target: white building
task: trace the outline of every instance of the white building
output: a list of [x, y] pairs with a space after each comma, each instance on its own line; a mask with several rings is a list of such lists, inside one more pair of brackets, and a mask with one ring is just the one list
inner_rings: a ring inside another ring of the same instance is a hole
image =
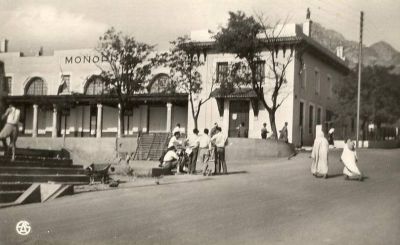
[[[0, 59], [4, 66], [4, 89], [8, 91], [7, 101], [12, 102], [22, 109], [23, 121], [20, 131], [23, 135], [31, 137], [116, 137], [120, 123], [118, 119], [119, 108], [116, 97], [104, 93], [104, 87], [99, 76], [100, 71], [99, 67], [105, 59], [92, 50], [69, 50], [55, 51], [53, 55], [47, 56], [39, 55], [27, 58], [18, 52], [7, 52], [7, 43], [3, 41], [1, 46]], [[311, 144], [314, 137], [315, 125], [329, 122], [334, 112], [332, 105], [335, 99], [332, 90], [333, 84], [347, 75], [348, 69], [343, 60], [313, 40], [310, 36], [311, 20], [302, 25], [291, 24], [286, 26], [279, 38], [279, 46], [275, 47], [277, 60], [285, 60], [290, 54], [294, 57], [301, 48], [304, 52], [300, 59], [293, 59], [287, 70], [286, 77], [287, 82], [285, 90], [282, 90], [286, 98], [276, 114], [276, 122], [278, 130], [288, 121], [289, 141], [295, 144]], [[235, 136], [235, 130], [239, 123], [245, 122], [251, 138], [261, 138], [260, 133], [263, 122], [270, 124], [267, 111], [257, 100], [252, 91], [245, 88], [228, 95], [221, 95], [212, 84], [215, 78], [222, 76], [230, 62], [236, 61], [234, 55], [218, 53], [214, 48], [212, 40], [203, 32], [193, 32], [191, 38], [198, 48], [198, 56], [206, 63], [200, 70], [204, 82], [201, 97], [208, 96], [212, 91], [214, 96], [202, 107], [199, 118], [199, 129], [210, 128], [216, 121], [231, 138]], [[130, 105], [125, 114], [125, 136], [136, 137], [139, 133], [158, 132], [169, 132], [176, 123], [180, 123], [182, 127], [189, 130], [194, 128], [187, 94], [163, 94], [163, 83], [168, 74], [160, 69], [149, 83], [149, 94], [138, 94], [131, 97]], [[263, 78], [268, 85], [268, 52], [263, 52], [266, 61], [260, 69]], [[63, 80], [65, 84], [60, 86]]]
[[[279, 36], [275, 40], [274, 45], [265, 47], [275, 49], [276, 61], [284, 63], [291, 54], [293, 58], [286, 71], [287, 84], [281, 91], [278, 99], [285, 99], [276, 113], [276, 123], [278, 131], [288, 122], [289, 141], [297, 145], [304, 144], [309, 145], [313, 142], [316, 124], [322, 124], [329, 128], [334, 114], [334, 105], [335, 97], [333, 91], [334, 84], [343, 78], [349, 71], [347, 66], [343, 59], [342, 53], [338, 52], [338, 56], [323, 47], [310, 37], [311, 29], [311, 21], [307, 20], [303, 25], [289, 24], [284, 26]], [[236, 137], [236, 129], [240, 123], [244, 122], [249, 132], [249, 138], [261, 138], [261, 130], [264, 122], [270, 125], [268, 112], [258, 100], [252, 89], [243, 88], [228, 95], [218, 95], [218, 91], [214, 91], [215, 100], [210, 100], [201, 110], [199, 118], [199, 128], [210, 127], [216, 121], [230, 137]], [[200, 69], [206, 83], [201, 96], [206, 98], [211, 91], [213, 80], [220, 78], [228, 68], [229, 64], [237, 60], [233, 54], [224, 54], [216, 52], [214, 44], [207, 31], [197, 31], [192, 33], [191, 40], [198, 48], [198, 55], [206, 64]], [[270, 60], [270, 52], [264, 51], [261, 56], [265, 63], [261, 63], [260, 74], [265, 84], [264, 94], [269, 98], [271, 80], [268, 67]], [[189, 116], [189, 128], [193, 128], [193, 120]], [[298, 56], [300, 49], [304, 54]]]

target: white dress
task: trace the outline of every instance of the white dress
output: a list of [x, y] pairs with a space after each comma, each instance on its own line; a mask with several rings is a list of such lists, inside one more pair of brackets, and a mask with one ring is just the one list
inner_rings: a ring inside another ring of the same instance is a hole
[[350, 150], [346, 144], [344, 148], [343, 147], [343, 152], [341, 156], [341, 159], [345, 166], [343, 170], [343, 174], [348, 176], [351, 177], [355, 176], [359, 176], [362, 174], [361, 173], [356, 164], [357, 158], [356, 151]]
[[328, 173], [328, 158], [329, 144], [327, 140], [324, 136], [322, 132], [318, 132], [316, 137], [314, 143], [311, 155], [312, 158], [311, 171], [312, 174], [325, 175]]

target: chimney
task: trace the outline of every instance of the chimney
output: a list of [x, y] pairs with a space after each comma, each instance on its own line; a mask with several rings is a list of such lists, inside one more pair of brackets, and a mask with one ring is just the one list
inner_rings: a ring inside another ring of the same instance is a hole
[[8, 40], [4, 38], [0, 41], [0, 53], [4, 53], [8, 52]]
[[307, 19], [306, 22], [303, 23], [303, 32], [306, 36], [311, 37], [312, 25], [312, 21], [309, 19]]
[[312, 25], [311, 16], [311, 12], [309, 8], [307, 8], [306, 21], [307, 22], [303, 23], [303, 32], [306, 36], [311, 37]]
[[337, 57], [338, 57], [344, 61], [345, 60], [344, 53], [344, 48], [343, 46], [340, 46], [336, 47], [336, 53]]
[[40, 47], [40, 48], [38, 52], [38, 56], [42, 56], [43, 54], [43, 47]]

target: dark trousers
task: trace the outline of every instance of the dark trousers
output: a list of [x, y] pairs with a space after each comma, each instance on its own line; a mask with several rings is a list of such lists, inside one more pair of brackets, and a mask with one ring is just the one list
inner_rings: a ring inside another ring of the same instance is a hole
[[216, 166], [215, 173], [219, 174], [221, 170], [221, 166], [222, 167], [223, 173], [226, 174], [227, 172], [227, 168], [225, 158], [225, 148], [223, 147], [217, 147], [215, 157], [215, 162]]
[[190, 156], [189, 169], [189, 173], [193, 173], [192, 174], [196, 172], [196, 165], [198, 154], [198, 147], [192, 149], [192, 152]]
[[219, 161], [217, 157], [217, 147], [215, 146], [213, 146], [214, 160], [215, 163], [214, 174], [219, 174], [221, 170], [221, 166]]

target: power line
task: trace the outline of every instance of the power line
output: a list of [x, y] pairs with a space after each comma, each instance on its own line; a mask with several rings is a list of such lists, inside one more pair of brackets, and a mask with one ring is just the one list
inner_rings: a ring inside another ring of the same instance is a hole
[[[350, 22], [343, 19], [338, 18], [333, 16], [329, 16], [325, 14], [319, 12], [315, 12], [317, 13], [313, 13], [317, 16], [317, 18], [313, 20], [319, 20], [316, 22], [321, 22], [321, 23], [325, 22], [330, 24], [340, 22], [345, 25], [348, 26], [350, 26], [356, 28], [357, 26], [358, 25], [354, 22]], [[328, 25], [327, 27], [329, 28]]]
[[338, 5], [336, 1], [327, 2], [324, 0], [318, 0], [319, 2], [323, 2], [327, 4], [327, 5], [331, 7], [333, 6], [341, 11], [348, 12], [346, 13], [353, 17], [357, 19], [358, 22], [358, 18], [353, 15], [358, 14], [359, 11], [353, 11], [348, 8], [343, 7], [343, 5]]
[[314, 6], [316, 8], [315, 10], [323, 11], [324, 12], [330, 15], [336, 16], [334, 17], [337, 18], [342, 18], [346, 19], [352, 23], [356, 22], [356, 20], [351, 18], [352, 17], [345, 16], [344, 14], [337, 12], [332, 12], [332, 11], [325, 8], [317, 5], [313, 3], [310, 2], [310, 5]]
[[351, 10], [352, 8], [355, 12], [359, 13], [360, 11], [360, 9], [356, 9], [352, 6], [348, 4], [347, 3], [345, 0], [337, 0], [338, 2], [342, 2], [342, 4], [343, 4], [350, 8]]

